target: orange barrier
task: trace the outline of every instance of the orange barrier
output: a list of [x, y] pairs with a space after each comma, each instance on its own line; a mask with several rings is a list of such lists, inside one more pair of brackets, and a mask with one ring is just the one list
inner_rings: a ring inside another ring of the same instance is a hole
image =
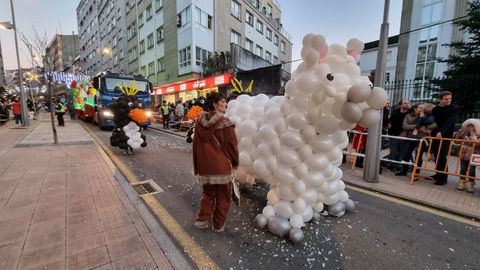
[[[478, 157], [473, 154], [466, 171], [466, 175], [460, 173], [461, 156], [464, 150], [464, 145], [471, 145], [473, 148], [472, 152], [475, 153], [474, 149], [480, 144], [480, 141], [475, 141], [459, 139], [428, 137], [426, 137], [422, 140], [420, 140], [416, 156], [413, 172], [412, 172], [410, 184], [412, 184], [420, 178], [428, 179], [433, 181], [434, 179], [430, 176], [420, 174], [420, 171], [426, 171], [436, 173], [443, 173], [449, 175], [476, 180], [480, 180], [480, 177], [476, 176], [468, 176], [471, 167], [476, 165], [474, 164], [479, 164]], [[449, 144], [447, 153], [446, 154], [446, 164], [444, 170], [437, 170], [436, 168], [439, 161], [441, 149], [444, 144]], [[419, 161], [423, 156], [422, 148], [427, 143], [426, 149], [426, 159], [422, 164], [422, 166], [418, 166]], [[454, 163], [455, 170], [453, 172], [449, 171], [449, 163], [452, 159], [456, 159]], [[459, 146], [459, 153], [452, 153], [452, 148]], [[432, 144], [438, 144], [437, 151], [433, 153]]]

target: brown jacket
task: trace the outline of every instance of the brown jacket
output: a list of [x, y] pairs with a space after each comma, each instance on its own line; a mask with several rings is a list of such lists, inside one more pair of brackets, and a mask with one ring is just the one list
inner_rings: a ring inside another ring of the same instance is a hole
[[[461, 144], [461, 148], [459, 156], [461, 160], [470, 160], [473, 153], [474, 154], [479, 154], [480, 152], [480, 142], [478, 139], [477, 135], [472, 135], [465, 131], [461, 132], [457, 132], [455, 135], [456, 140], [457, 139], [461, 139], [469, 141], [473, 141], [471, 142], [464, 142]], [[476, 142], [478, 143], [473, 143]]]
[[234, 124], [228, 118], [224, 117], [222, 113], [208, 112], [202, 112], [196, 124], [193, 143], [193, 154], [194, 172], [199, 182], [203, 184], [224, 184], [231, 181], [232, 169], [237, 167], [239, 163], [238, 143], [234, 128]]

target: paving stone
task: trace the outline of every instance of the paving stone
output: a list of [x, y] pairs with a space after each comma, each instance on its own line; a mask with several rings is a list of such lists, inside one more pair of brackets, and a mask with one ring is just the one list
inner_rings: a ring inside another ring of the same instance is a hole
[[67, 256], [67, 269], [93, 269], [100, 266], [110, 263], [110, 260], [106, 246], [100, 246], [102, 247], [93, 248], [77, 254], [71, 256]]

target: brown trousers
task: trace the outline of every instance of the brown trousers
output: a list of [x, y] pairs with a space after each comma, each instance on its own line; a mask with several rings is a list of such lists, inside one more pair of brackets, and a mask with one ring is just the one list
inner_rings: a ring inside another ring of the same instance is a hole
[[226, 221], [227, 216], [230, 206], [231, 202], [232, 190], [232, 186], [231, 182], [226, 184], [204, 184], [200, 204], [200, 209], [197, 216], [197, 221], [203, 221], [212, 220], [214, 228], [218, 230], [222, 228]]

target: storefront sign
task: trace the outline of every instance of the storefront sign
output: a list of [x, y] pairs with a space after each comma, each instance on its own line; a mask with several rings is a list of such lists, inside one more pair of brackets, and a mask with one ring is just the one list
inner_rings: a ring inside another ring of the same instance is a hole
[[209, 88], [216, 87], [221, 85], [230, 84], [232, 78], [232, 74], [226, 73], [221, 75], [217, 76], [200, 79], [196, 79], [167, 85], [156, 87], [154, 87], [154, 92], [158, 95], [168, 94], [185, 91], [200, 90], [204, 88]]

